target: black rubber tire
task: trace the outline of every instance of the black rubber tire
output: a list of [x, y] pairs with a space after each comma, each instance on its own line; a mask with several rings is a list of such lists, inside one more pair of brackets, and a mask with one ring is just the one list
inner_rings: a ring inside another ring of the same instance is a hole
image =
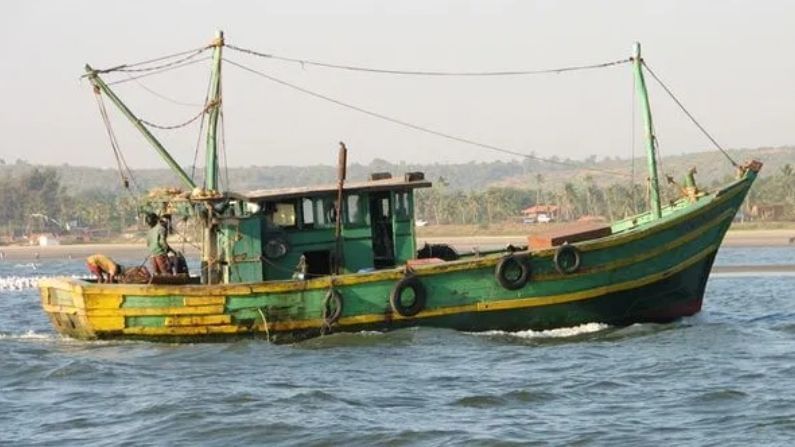
[[[424, 309], [427, 299], [427, 293], [424, 286], [416, 276], [406, 276], [395, 284], [390, 294], [390, 304], [394, 312], [404, 317], [411, 317], [416, 315]], [[407, 306], [402, 303], [402, 293], [408, 288], [412, 289], [415, 299], [411, 305]]]
[[[510, 255], [502, 258], [495, 267], [495, 277], [498, 283], [504, 288], [508, 290], [516, 290], [525, 286], [530, 279], [531, 273], [531, 269], [529, 263], [525, 260], [523, 256], [514, 255]], [[506, 276], [506, 272], [514, 265], [518, 266], [520, 270], [520, 276], [512, 280]]]
[[263, 246], [263, 253], [266, 258], [271, 259], [278, 259], [284, 257], [289, 251], [289, 246], [287, 242], [284, 238], [279, 237], [275, 237], [266, 241], [266, 242]]
[[330, 289], [325, 296], [323, 303], [323, 317], [325, 324], [330, 326], [338, 321], [342, 314], [343, 310], [343, 300], [341, 294], [334, 289]]
[[[563, 244], [557, 248], [553, 258], [554, 265], [557, 271], [562, 274], [570, 274], [575, 272], [580, 269], [581, 260], [580, 251], [575, 246], [568, 244]], [[563, 259], [569, 256], [573, 256], [574, 260], [573, 264], [567, 265], [563, 265]]]

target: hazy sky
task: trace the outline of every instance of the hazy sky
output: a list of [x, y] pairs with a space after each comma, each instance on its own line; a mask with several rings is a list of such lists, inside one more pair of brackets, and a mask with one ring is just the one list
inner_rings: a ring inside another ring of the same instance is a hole
[[[409, 0], [375, 1], [45, 1], [5, 1], [0, 19], [1, 80], [0, 155], [7, 163], [22, 158], [34, 163], [113, 166], [113, 158], [88, 82], [79, 80], [84, 62], [103, 68], [202, 46], [210, 41], [216, 29], [225, 29], [228, 43], [279, 55], [347, 64], [403, 69], [478, 70], [532, 69], [610, 61], [630, 56], [633, 41], [642, 41], [646, 61], [725, 147], [795, 145], [795, 1], [637, 1], [473, 1]], [[582, 158], [591, 154], [628, 157], [632, 149], [632, 73], [629, 65], [588, 72], [513, 78], [432, 78], [398, 77], [337, 71], [242, 56], [227, 49], [226, 56], [292, 83], [386, 115], [451, 134], [537, 155]], [[227, 65], [224, 69], [224, 106], [230, 166], [335, 163], [337, 140], [348, 143], [351, 161], [366, 163], [377, 157], [391, 161], [442, 162], [505, 159], [509, 157], [409, 130], [300, 94]], [[649, 79], [662, 155], [707, 149], [710, 145]], [[198, 104], [203, 100], [210, 62], [139, 80], [143, 86], [181, 102]], [[118, 85], [117, 93], [144, 119], [172, 125], [194, 115], [201, 107], [175, 105], [148, 92], [134, 81]], [[116, 112], [113, 120], [125, 155], [133, 167], [163, 167], [161, 160]], [[191, 164], [199, 127], [176, 132], [157, 132], [179, 163]]]

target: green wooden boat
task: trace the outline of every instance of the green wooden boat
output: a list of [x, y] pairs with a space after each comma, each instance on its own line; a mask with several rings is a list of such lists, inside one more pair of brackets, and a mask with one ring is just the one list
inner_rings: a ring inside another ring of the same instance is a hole
[[184, 182], [189, 192], [151, 199], [153, 208], [162, 214], [187, 214], [203, 222], [202, 276], [164, 284], [156, 280], [146, 284], [100, 284], [72, 278], [49, 279], [40, 283], [42, 307], [59, 333], [79, 339], [140, 339], [156, 341], [210, 341], [253, 336], [276, 342], [289, 342], [336, 332], [385, 331], [414, 326], [428, 326], [468, 331], [550, 329], [596, 322], [622, 326], [638, 322], [667, 322], [699, 312], [711, 266], [724, 236], [762, 165], [755, 161], [739, 166], [737, 180], [714, 191], [695, 193], [663, 206], [659, 198], [654, 140], [639, 45], [632, 60], [645, 116], [650, 180], [651, 210], [614, 223], [598, 234], [571, 234], [540, 249], [521, 247], [451, 257], [417, 249], [414, 220], [414, 189], [432, 186], [420, 172], [397, 177], [376, 174], [369, 181], [345, 183], [344, 149], [341, 153], [339, 183], [334, 185], [245, 192], [217, 192], [216, 126], [220, 104], [220, 73], [223, 33], [212, 44], [215, 68], [208, 108], [207, 164], [203, 188], [198, 188], [147, 129], [102, 80], [100, 71], [86, 68], [97, 95], [105, 95], [137, 126]]

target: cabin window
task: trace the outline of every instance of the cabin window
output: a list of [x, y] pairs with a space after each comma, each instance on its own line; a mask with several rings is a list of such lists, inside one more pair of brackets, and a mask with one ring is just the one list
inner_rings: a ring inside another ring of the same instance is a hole
[[397, 221], [407, 221], [411, 219], [410, 207], [409, 200], [409, 192], [404, 191], [402, 192], [396, 192], [394, 204], [395, 210], [394, 216]]
[[302, 204], [302, 222], [304, 227], [312, 227], [315, 222], [313, 210], [313, 201], [309, 198], [303, 198], [301, 202]]
[[334, 198], [330, 197], [314, 198], [314, 223], [316, 227], [326, 227], [333, 226], [336, 222], [336, 211]]
[[352, 226], [363, 226], [367, 224], [366, 215], [366, 209], [362, 197], [358, 194], [351, 194], [347, 196], [347, 222]]
[[295, 203], [276, 203], [274, 208], [273, 223], [282, 227], [296, 227], [296, 208]]

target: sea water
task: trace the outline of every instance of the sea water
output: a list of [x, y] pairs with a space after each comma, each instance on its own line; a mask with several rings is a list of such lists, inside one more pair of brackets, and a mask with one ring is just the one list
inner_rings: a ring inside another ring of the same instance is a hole
[[[666, 325], [644, 324], [618, 328], [594, 322], [582, 326], [544, 331], [465, 333], [447, 330], [424, 329], [332, 335], [291, 345], [271, 345], [262, 341], [184, 345], [137, 342], [83, 342], [58, 337], [40, 309], [37, 291], [29, 287], [39, 278], [56, 275], [85, 275], [82, 260], [49, 260], [31, 264], [0, 261], [0, 445], [298, 445], [645, 445], [663, 443], [678, 445], [793, 445], [795, 441], [795, 275], [785, 272], [714, 274], [709, 281], [702, 313]], [[715, 265], [795, 264], [795, 248], [728, 248], [722, 249]]]

